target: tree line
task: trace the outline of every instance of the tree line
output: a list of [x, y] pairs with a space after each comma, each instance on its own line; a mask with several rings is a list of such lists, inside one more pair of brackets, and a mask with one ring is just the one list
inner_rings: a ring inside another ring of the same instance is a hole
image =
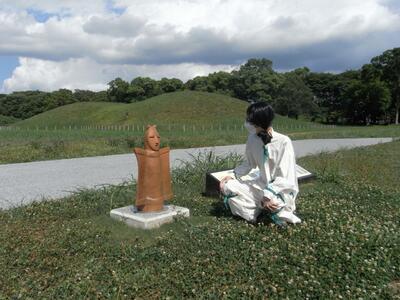
[[78, 89], [73, 92], [67, 89], [61, 89], [52, 92], [34, 91], [24, 91], [14, 92], [10, 94], [0, 94], [0, 125], [6, 125], [22, 119], [26, 119], [43, 112], [65, 105], [77, 102], [98, 101], [108, 101], [107, 95], [106, 91], [95, 92], [87, 90], [80, 90]]
[[144, 100], [161, 94], [184, 90], [202, 91], [227, 95], [247, 101], [265, 101], [270, 103], [279, 114], [295, 118], [303, 116], [315, 121], [333, 124], [373, 124], [399, 122], [400, 98], [400, 48], [393, 48], [371, 59], [370, 63], [363, 65], [359, 70], [350, 70], [337, 74], [312, 72], [306, 67], [299, 68], [292, 71], [283, 73], [275, 71], [271, 61], [265, 58], [257, 59], [250, 59], [237, 70], [230, 72], [217, 72], [204, 76], [198, 76], [185, 82], [175, 78], [163, 78], [159, 80], [155, 80], [148, 77], [137, 77], [130, 82], [117, 78], [108, 83], [109, 88], [105, 91], [97, 92], [82, 90], [71, 91], [63, 89], [49, 93], [38, 91], [15, 92], [8, 95], [0, 95], [0, 115], [20, 119], [24, 119], [53, 108], [75, 102], [92, 101], [105, 101], [130, 103]]
[[370, 124], [399, 122], [400, 98], [400, 48], [394, 48], [372, 58], [370, 63], [364, 65], [358, 70], [345, 71], [339, 74], [311, 72], [307, 67], [300, 68], [284, 73], [280, 73], [273, 70], [272, 61], [264, 58], [260, 59], [250, 59], [237, 70], [230, 72], [217, 72], [204, 76], [198, 76], [184, 83], [178, 79], [163, 79], [159, 81], [148, 78], [139, 77], [134, 79], [130, 83], [118, 78], [110, 82], [107, 92], [110, 101], [131, 103], [164, 93], [185, 89], [190, 90], [224, 94], [248, 101], [265, 101], [272, 104], [277, 113], [294, 118], [305, 116], [312, 120], [333, 124]]

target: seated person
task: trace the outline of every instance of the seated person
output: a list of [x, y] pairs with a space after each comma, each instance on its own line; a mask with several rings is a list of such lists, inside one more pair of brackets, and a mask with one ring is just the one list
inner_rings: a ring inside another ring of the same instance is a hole
[[[220, 187], [221, 191], [225, 196], [226, 201], [230, 208], [232, 213], [245, 219], [250, 222], [256, 222], [258, 215], [264, 210], [270, 211], [272, 220], [278, 225], [282, 225], [287, 222], [292, 223], [299, 223], [302, 221], [294, 214], [295, 208], [295, 202], [298, 191], [298, 185], [296, 173], [296, 166], [294, 150], [290, 138], [273, 130], [272, 125], [274, 114], [272, 107], [264, 102], [258, 102], [250, 105], [247, 110], [247, 117], [245, 125], [249, 132], [248, 140], [246, 144], [245, 161], [234, 169], [235, 179], [229, 176], [221, 180]], [[260, 176], [256, 179], [243, 181], [241, 177], [247, 174], [254, 168], [258, 168]]]

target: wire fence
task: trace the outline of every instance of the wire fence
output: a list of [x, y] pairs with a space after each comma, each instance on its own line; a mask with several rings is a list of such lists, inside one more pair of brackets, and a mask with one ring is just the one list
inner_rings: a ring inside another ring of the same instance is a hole
[[[84, 125], [78, 126], [74, 125], [64, 126], [44, 126], [28, 127], [6, 126], [0, 126], [0, 131], [121, 131], [140, 132], [144, 132], [147, 125], [139, 124], [135, 125]], [[157, 127], [160, 131], [189, 132], [226, 131], [244, 131], [245, 129], [242, 124], [212, 124], [208, 125], [180, 124], [169, 124], [165, 125], [157, 125]], [[314, 124], [277, 124], [273, 126], [275, 130], [287, 131], [296, 130], [303, 130], [336, 128], [336, 125]]]

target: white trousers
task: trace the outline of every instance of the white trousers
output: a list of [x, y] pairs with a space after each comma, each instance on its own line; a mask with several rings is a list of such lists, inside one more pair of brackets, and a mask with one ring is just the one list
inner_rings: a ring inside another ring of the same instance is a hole
[[258, 216], [262, 210], [261, 202], [263, 198], [263, 192], [260, 190], [255, 188], [250, 185], [241, 182], [235, 179], [231, 179], [225, 184], [224, 189], [224, 195], [235, 195], [228, 200], [229, 206], [233, 215], [239, 216], [250, 222], [255, 222]]
[[[232, 180], [227, 181], [224, 187], [223, 193], [226, 195], [235, 195], [230, 197], [228, 201], [229, 206], [233, 215], [239, 216], [250, 222], [255, 222], [260, 213], [263, 211], [262, 202], [264, 195], [263, 191], [254, 187], [250, 184], [234, 179], [230, 179]], [[290, 211], [285, 210], [285, 203], [281, 200], [274, 199], [277, 203], [280, 208], [283, 208], [276, 214], [283, 220], [292, 223], [299, 223], [302, 221]]]

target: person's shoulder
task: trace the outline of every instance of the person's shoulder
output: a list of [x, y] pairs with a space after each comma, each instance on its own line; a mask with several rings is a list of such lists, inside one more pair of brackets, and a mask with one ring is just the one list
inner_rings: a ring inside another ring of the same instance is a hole
[[246, 144], [249, 149], [258, 148], [263, 145], [263, 143], [261, 139], [256, 135], [258, 134], [249, 134], [247, 139], [247, 143]]
[[258, 134], [252, 133], [248, 135], [247, 140], [248, 143], [253, 143], [257, 141], [257, 142], [261, 139], [256, 135]]
[[276, 142], [280, 144], [284, 144], [291, 143], [291, 139], [287, 136], [276, 131], [274, 131], [273, 134], [273, 138]]

